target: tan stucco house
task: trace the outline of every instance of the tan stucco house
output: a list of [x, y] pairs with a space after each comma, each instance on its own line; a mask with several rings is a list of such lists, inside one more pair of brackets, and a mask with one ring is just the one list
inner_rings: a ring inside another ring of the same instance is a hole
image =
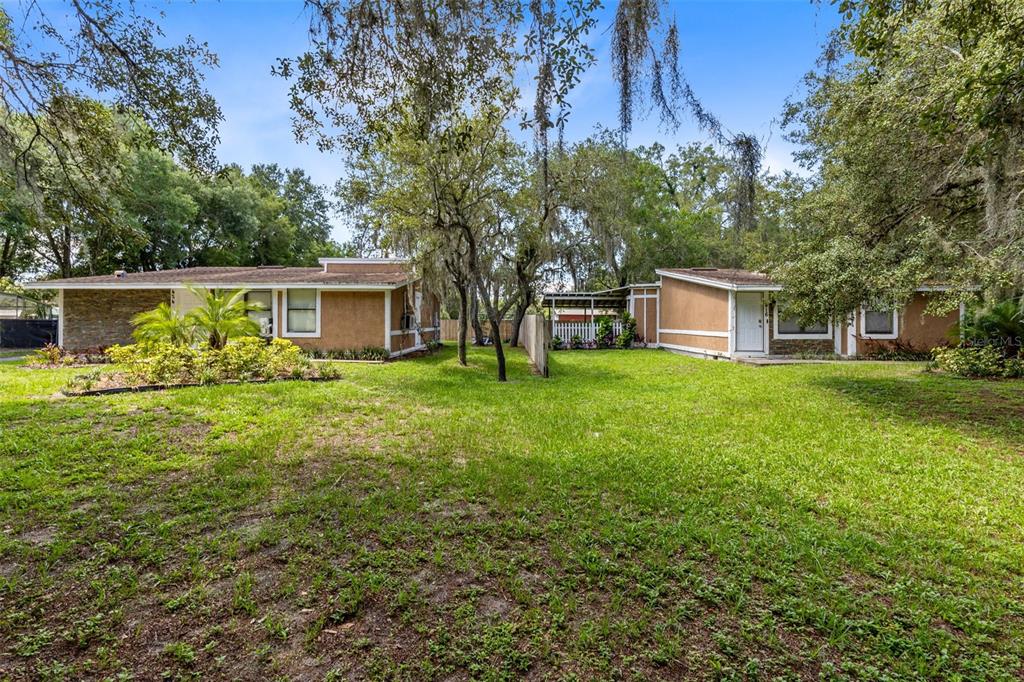
[[847, 357], [870, 355], [896, 347], [926, 351], [949, 343], [949, 334], [964, 313], [963, 308], [938, 316], [925, 312], [930, 297], [948, 288], [940, 285], [919, 287], [905, 306], [897, 310], [872, 310], [863, 307], [847, 320], [835, 320], [802, 327], [797, 319], [788, 318], [773, 296], [783, 288], [763, 273], [732, 269], [707, 268], [657, 269], [659, 278], [657, 346], [700, 356], [727, 358], [788, 355], [804, 352], [832, 353]]
[[439, 297], [427, 290], [405, 259], [322, 258], [319, 267], [201, 267], [71, 278], [33, 282], [26, 287], [58, 290], [58, 342], [63, 348], [76, 349], [131, 343], [132, 317], [165, 301], [184, 313], [199, 304], [189, 287], [228, 290], [246, 289], [246, 299], [263, 305], [263, 311], [250, 313], [261, 325], [264, 335], [288, 339], [307, 349], [336, 350], [383, 346], [395, 356], [423, 349], [428, 341], [439, 338]]
[[[627, 310], [636, 320], [638, 341], [644, 345], [708, 358], [728, 358], [786, 356], [804, 353], [833, 354], [846, 357], [867, 356], [894, 349], [925, 351], [950, 343], [950, 333], [964, 314], [963, 308], [938, 316], [926, 312], [930, 297], [949, 288], [941, 285], [923, 286], [915, 291], [910, 301], [899, 310], [876, 311], [863, 307], [848, 319], [807, 326], [788, 316], [776, 299], [783, 287], [763, 273], [734, 269], [706, 268], [657, 269], [658, 281], [589, 292], [555, 291], [545, 292], [541, 305], [550, 309], [552, 336], [565, 344], [575, 337], [585, 343], [594, 342], [597, 324], [593, 320]], [[619, 333], [622, 324], [614, 322], [613, 333]]]

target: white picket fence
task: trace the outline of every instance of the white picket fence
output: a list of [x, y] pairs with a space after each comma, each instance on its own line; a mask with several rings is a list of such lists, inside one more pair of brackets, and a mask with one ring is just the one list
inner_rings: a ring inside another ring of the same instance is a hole
[[[552, 338], [558, 336], [564, 344], [568, 344], [574, 336], [578, 335], [583, 342], [594, 342], [596, 339], [597, 323], [593, 322], [566, 322], [556, 321], [552, 323]], [[614, 320], [612, 323], [613, 334], [617, 338], [622, 331], [622, 324], [621, 320]]]

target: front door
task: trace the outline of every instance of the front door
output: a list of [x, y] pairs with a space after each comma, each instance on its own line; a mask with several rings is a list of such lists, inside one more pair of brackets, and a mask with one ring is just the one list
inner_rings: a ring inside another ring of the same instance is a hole
[[735, 348], [736, 352], [764, 353], [764, 326], [762, 292], [736, 292], [735, 297], [736, 321], [736, 344]]

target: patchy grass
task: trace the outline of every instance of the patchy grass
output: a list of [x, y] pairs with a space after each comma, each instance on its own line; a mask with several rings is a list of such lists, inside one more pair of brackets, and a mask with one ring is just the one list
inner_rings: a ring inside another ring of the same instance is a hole
[[977, 382], [924, 374], [920, 365], [853, 363], [758, 368], [684, 358], [657, 351], [556, 353], [549, 381], [531, 375], [522, 353], [511, 353], [509, 384], [496, 384], [489, 352], [473, 351], [471, 368], [459, 368], [450, 348], [435, 356], [381, 366], [345, 365], [341, 382], [225, 386], [81, 399], [52, 397], [76, 370], [30, 371], [8, 363], [0, 366], [0, 678], [210, 677], [248, 679], [449, 679], [910, 678], [1019, 679], [1024, 673], [1024, 388], [1015, 382]]

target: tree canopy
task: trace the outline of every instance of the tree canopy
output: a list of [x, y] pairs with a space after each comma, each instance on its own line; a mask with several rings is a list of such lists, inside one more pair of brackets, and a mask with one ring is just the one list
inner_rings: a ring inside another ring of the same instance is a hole
[[809, 76], [807, 97], [788, 108], [787, 121], [792, 138], [803, 145], [802, 160], [815, 174], [815, 181], [794, 209], [807, 227], [795, 247], [775, 258], [775, 270], [788, 286], [795, 312], [808, 317], [845, 314], [867, 299], [893, 305], [906, 298], [914, 287], [930, 279], [958, 284], [962, 296], [970, 284], [981, 283], [991, 292], [1019, 290], [1024, 283], [1024, 222], [1021, 211], [1024, 183], [1022, 136], [1024, 129], [1024, 5], [1014, 0], [945, 0], [934, 2], [897, 2], [893, 0], [847, 0], [840, 4], [844, 19], [825, 54], [819, 71]]

